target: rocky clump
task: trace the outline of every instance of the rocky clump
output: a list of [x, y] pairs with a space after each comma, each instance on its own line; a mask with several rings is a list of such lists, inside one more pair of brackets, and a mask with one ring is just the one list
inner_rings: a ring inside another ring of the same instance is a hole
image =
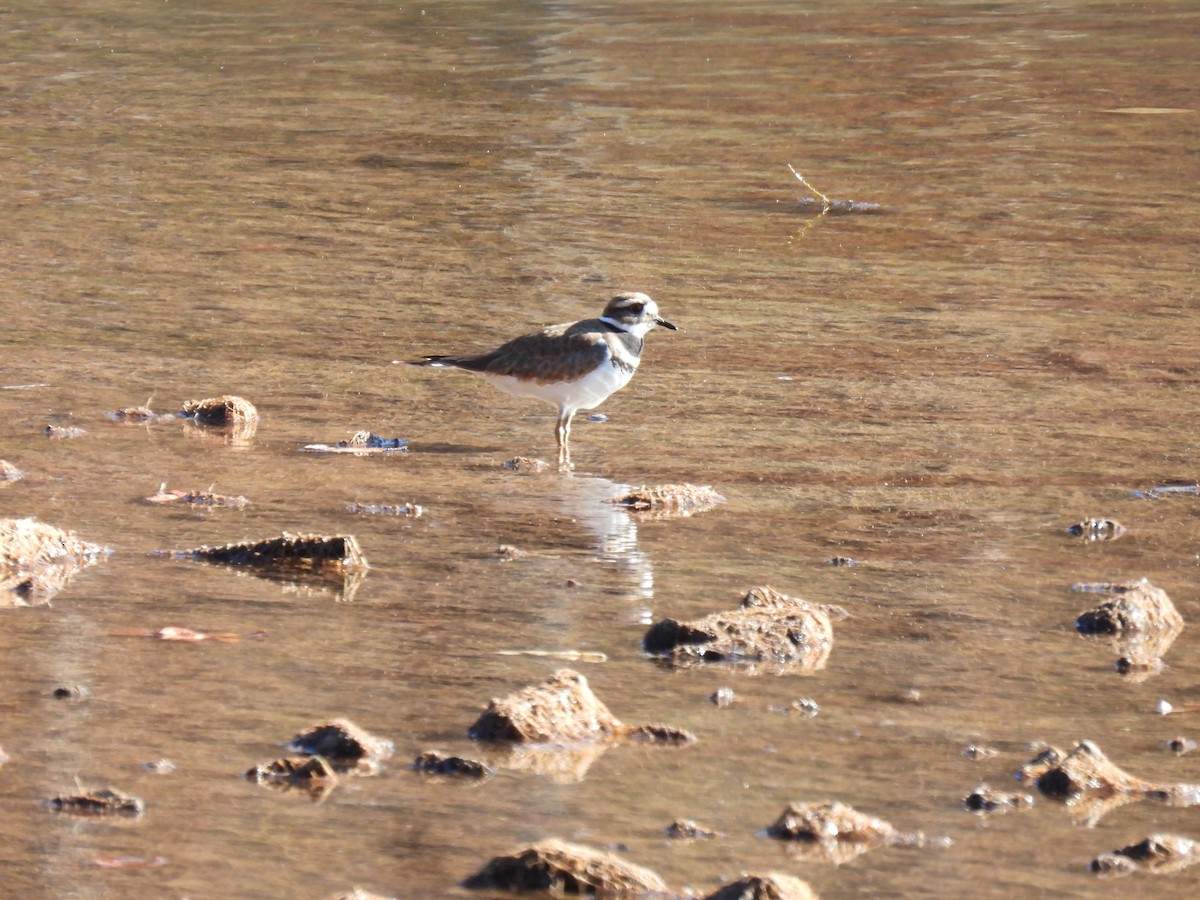
[[1106, 636], [1113, 641], [1114, 649], [1120, 656], [1117, 670], [1135, 680], [1142, 680], [1161, 671], [1163, 657], [1183, 629], [1184, 621], [1165, 591], [1145, 579], [1119, 583], [1076, 584], [1075, 589], [1106, 594], [1108, 598], [1095, 607], [1081, 614], [1076, 621], [1076, 628], [1082, 634], [1090, 636]]
[[1185, 623], [1165, 591], [1144, 578], [1120, 583], [1091, 583], [1075, 585], [1076, 590], [1106, 594], [1110, 597], [1096, 607], [1081, 614], [1076, 621], [1076, 627], [1081, 633], [1119, 635], [1151, 631], [1180, 631]]
[[395, 752], [392, 741], [375, 736], [346, 719], [336, 719], [315, 726], [293, 738], [287, 746], [294, 751], [310, 755], [324, 757], [337, 772], [353, 772], [357, 774], [375, 774], [383, 762]]
[[190, 419], [198, 424], [214, 426], [241, 425], [259, 422], [259, 415], [253, 404], [243, 398], [233, 395], [224, 395], [219, 397], [185, 401], [182, 405], [179, 415]]
[[299, 789], [306, 792], [316, 798], [323, 798], [338, 784], [338, 776], [329, 762], [321, 756], [290, 756], [257, 765], [246, 772], [245, 777], [251, 781], [281, 790]]
[[365, 570], [368, 566], [355, 538], [349, 535], [326, 536], [307, 534], [292, 534], [284, 532], [281, 536], [262, 540], [166, 551], [155, 554], [180, 559], [192, 559], [221, 564], [287, 571], [292, 573], [339, 577]]
[[782, 594], [768, 587], [755, 587], [748, 592], [737, 609], [710, 614], [698, 620], [684, 622], [667, 618], [652, 625], [643, 638], [643, 650], [679, 665], [702, 662], [727, 662], [748, 664], [752, 670], [764, 668], [783, 674], [809, 674], [825, 667], [833, 642], [832, 618], [845, 616], [845, 611], [837, 607], [816, 604]]
[[1112, 763], [1094, 742], [1085, 740], [1077, 743], [1069, 754], [1053, 746], [1046, 748], [1017, 772], [1017, 777], [1024, 782], [1034, 784], [1043, 795], [1080, 809], [1088, 824], [1095, 824], [1109, 809], [1138, 800], [1151, 800], [1174, 806], [1200, 805], [1200, 785], [1181, 783], [1155, 783], [1133, 776]]
[[770, 873], [763, 875], [747, 874], [706, 896], [703, 900], [817, 900], [817, 895], [807, 883], [800, 879], [790, 875], [779, 873]]
[[708, 510], [721, 503], [725, 502], [725, 498], [710, 487], [684, 483], [639, 487], [611, 500], [614, 504], [636, 512], [648, 514], [652, 518], [685, 517]]
[[145, 804], [141, 799], [124, 793], [113, 788], [82, 790], [74, 794], [60, 795], [46, 801], [46, 806], [56, 811], [78, 815], [97, 816], [115, 815], [132, 816], [141, 816], [145, 810]]
[[1120, 849], [1098, 855], [1090, 864], [1090, 871], [1101, 876], [1125, 876], [1139, 871], [1154, 874], [1165, 874], [1182, 870], [1200, 861], [1200, 848], [1194, 840], [1179, 835], [1158, 833], [1150, 835], [1141, 841]]
[[[906, 833], [898, 830], [885, 820], [862, 813], [838, 801], [825, 801], [818, 803], [793, 803], [787, 807], [777, 820], [767, 828], [767, 834], [773, 838], [799, 843], [802, 848], [800, 855], [841, 864], [869, 850], [884, 846], [923, 846], [932, 842], [921, 832]], [[944, 838], [935, 843], [949, 843]]]
[[998, 791], [985, 784], [980, 784], [964, 800], [965, 807], [970, 811], [979, 815], [989, 815], [1000, 814], [1032, 807], [1034, 802], [1033, 796], [1027, 793]]
[[331, 444], [316, 443], [305, 445], [301, 449], [306, 452], [347, 453], [358, 455], [401, 453], [409, 452], [407, 439], [397, 438], [384, 438], [366, 430], [359, 430], [351, 438]]
[[561, 895], [582, 895], [604, 897], [667, 894], [667, 884], [653, 871], [630, 863], [613, 854], [554, 839], [549, 839], [495, 858], [462, 883], [468, 889]]
[[1104, 518], [1087, 518], [1068, 527], [1067, 532], [1088, 542], [1114, 540], [1124, 534], [1127, 529], [1116, 520]]
[[494, 774], [494, 770], [484, 762], [478, 760], [445, 754], [434, 749], [419, 754], [411, 767], [421, 773], [427, 775], [484, 779]]
[[721, 837], [721, 833], [701, 825], [689, 819], [678, 819], [664, 829], [666, 836], [674, 840], [692, 840]]
[[620, 722], [594, 694], [583, 674], [563, 668], [542, 684], [530, 686], [506, 697], [491, 700], [487, 708], [467, 732], [473, 740], [510, 742], [567, 744], [623, 739], [642, 740], [654, 743], [673, 744], [689, 743], [695, 740], [694, 736], [683, 730], [664, 725], [629, 726]]
[[47, 602], [66, 585], [77, 572], [98, 561], [108, 552], [107, 548], [80, 540], [72, 533], [30, 518], [0, 520], [0, 605], [24, 605]]
[[180, 502], [188, 505], [206, 507], [220, 507], [245, 508], [250, 502], [246, 497], [239, 495], [235, 496], [219, 494], [210, 491], [198, 490], [167, 490], [163, 483], [156, 494], [144, 498], [145, 503], [162, 504]]

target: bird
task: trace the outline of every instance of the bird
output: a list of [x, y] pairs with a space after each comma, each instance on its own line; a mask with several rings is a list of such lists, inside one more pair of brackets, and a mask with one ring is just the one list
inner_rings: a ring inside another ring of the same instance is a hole
[[460, 369], [480, 375], [488, 383], [515, 396], [535, 398], [557, 405], [556, 441], [560, 468], [570, 469], [569, 433], [572, 419], [577, 411], [593, 409], [630, 381], [639, 364], [646, 334], [657, 326], [676, 332], [676, 326], [660, 316], [656, 302], [642, 292], [621, 292], [610, 298], [599, 317], [550, 326], [515, 338], [490, 351], [476, 355], [452, 356], [426, 356], [412, 365]]

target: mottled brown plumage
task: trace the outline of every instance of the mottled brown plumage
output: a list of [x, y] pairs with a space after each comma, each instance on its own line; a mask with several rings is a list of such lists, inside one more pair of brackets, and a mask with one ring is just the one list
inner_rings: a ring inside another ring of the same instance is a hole
[[630, 380], [639, 363], [645, 334], [657, 325], [676, 331], [675, 326], [658, 316], [657, 305], [644, 293], [626, 292], [611, 298], [600, 317], [569, 324], [554, 325], [516, 338], [491, 351], [477, 355], [457, 356], [428, 356], [413, 365], [457, 368], [479, 374], [496, 387], [518, 396], [528, 396], [555, 404], [559, 412], [556, 433], [560, 465], [570, 467], [569, 440], [571, 418], [579, 409], [593, 409]]

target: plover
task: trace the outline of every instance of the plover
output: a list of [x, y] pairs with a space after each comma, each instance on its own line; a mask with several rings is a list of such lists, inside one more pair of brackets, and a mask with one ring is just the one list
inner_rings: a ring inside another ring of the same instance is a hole
[[571, 421], [576, 411], [593, 409], [629, 382], [639, 363], [646, 333], [658, 325], [674, 331], [677, 327], [659, 316], [656, 303], [643, 292], [624, 292], [612, 297], [599, 317], [568, 324], [554, 325], [516, 338], [487, 353], [468, 356], [427, 356], [413, 365], [457, 368], [476, 373], [489, 383], [513, 395], [536, 398], [558, 406], [556, 437], [560, 466], [570, 467], [569, 438]]

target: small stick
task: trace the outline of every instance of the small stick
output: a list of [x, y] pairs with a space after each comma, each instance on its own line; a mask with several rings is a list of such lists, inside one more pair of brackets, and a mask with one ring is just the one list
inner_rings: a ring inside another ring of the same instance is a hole
[[831, 206], [831, 199], [813, 186], [789, 163], [788, 168], [796, 178], [803, 185], [819, 197], [822, 201], [822, 211], [823, 213], [829, 210]]
[[513, 656], [522, 655], [535, 656], [570, 661], [578, 661], [600, 663], [607, 662], [607, 655], [598, 651], [565, 650], [559, 651], [532, 649], [504, 649], [496, 651], [497, 655]]

